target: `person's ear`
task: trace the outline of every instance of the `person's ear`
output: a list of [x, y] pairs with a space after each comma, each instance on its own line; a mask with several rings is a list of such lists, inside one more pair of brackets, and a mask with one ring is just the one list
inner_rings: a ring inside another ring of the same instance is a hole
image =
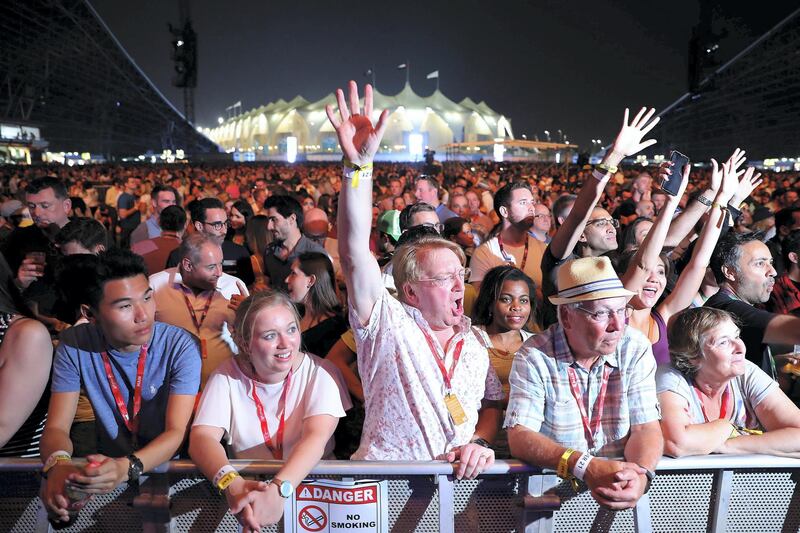
[[309, 276], [309, 281], [308, 288], [310, 288], [314, 286], [317, 280], [316, 276], [312, 274], [312, 275]]
[[88, 304], [80, 304], [80, 313], [83, 318], [87, 320], [91, 323], [96, 323], [96, 320], [94, 316], [94, 313], [91, 308]]
[[726, 281], [730, 281], [735, 282], [737, 278], [736, 273], [734, 269], [727, 265], [723, 265], [721, 268], [721, 271]]
[[410, 305], [415, 306], [419, 303], [419, 299], [416, 293], [412, 284], [407, 281], [401, 288], [402, 292], [404, 296], [404, 300]]
[[794, 264], [797, 264], [800, 260], [797, 253], [795, 252], [789, 252], [788, 257], [789, 261]]
[[198, 233], [202, 233], [203, 227], [203, 223], [198, 221], [194, 221], [193, 224], [193, 225], [195, 229]]
[[99, 245], [94, 246], [92, 250], [93, 255], [98, 255], [103, 252], [106, 251], [106, 246], [102, 244], [97, 244]]
[[498, 210], [500, 214], [503, 218], [508, 218], [508, 208], [505, 206], [500, 206]]
[[191, 272], [193, 269], [193, 265], [189, 258], [184, 257], [181, 261], [180, 263], [182, 270], [186, 271], [187, 272]]

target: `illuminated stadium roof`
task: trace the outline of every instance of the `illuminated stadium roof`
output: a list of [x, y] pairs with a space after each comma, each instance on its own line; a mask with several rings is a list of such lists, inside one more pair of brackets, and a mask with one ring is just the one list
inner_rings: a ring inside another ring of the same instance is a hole
[[[438, 90], [424, 97], [415, 93], [408, 83], [396, 95], [387, 95], [374, 90], [374, 120], [384, 108], [390, 110], [389, 122], [378, 158], [398, 160], [416, 159], [421, 156], [420, 147], [440, 148], [454, 142], [472, 142], [514, 138], [509, 119], [493, 110], [484, 102], [476, 103], [467, 97], [457, 104]], [[217, 127], [203, 130], [206, 135], [228, 151], [254, 152], [260, 157], [273, 158], [285, 157], [288, 137], [296, 138], [298, 151], [310, 160], [341, 156], [335, 133], [325, 114], [325, 105], [330, 104], [336, 106], [335, 94], [331, 93], [318, 101], [309, 102], [300, 95], [287, 102], [282, 99], [256, 108], [229, 119]]]

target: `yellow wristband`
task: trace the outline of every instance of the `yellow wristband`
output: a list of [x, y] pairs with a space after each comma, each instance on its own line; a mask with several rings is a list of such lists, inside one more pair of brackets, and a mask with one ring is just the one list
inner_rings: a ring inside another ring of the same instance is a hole
[[42, 470], [42, 474], [45, 475], [56, 465], [61, 462], [71, 462], [72, 460], [71, 456], [66, 454], [54, 454], [49, 457], [44, 465]]
[[720, 204], [716, 202], [714, 202], [711, 204], [712, 210], [714, 207], [718, 207], [723, 213], [727, 211], [727, 206]]
[[351, 188], [357, 188], [358, 186], [360, 177], [368, 178], [372, 178], [372, 170], [373, 166], [371, 162], [360, 166], [352, 162], [344, 156], [342, 161], [345, 168], [344, 171], [344, 175], [345, 179], [351, 179]]
[[731, 423], [731, 425], [730, 423], [732, 429], [728, 439], [735, 438], [739, 436], [740, 436], [739, 432], [736, 426]]
[[236, 471], [231, 471], [226, 474], [217, 482], [217, 487], [221, 493], [233, 482], [235, 478], [240, 477], [240, 474]]
[[568, 461], [572, 454], [577, 452], [573, 449], [567, 448], [560, 458], [556, 472], [559, 477], [563, 479], [568, 479], [572, 477], [569, 471]]
[[610, 173], [610, 174], [614, 174], [618, 171], [618, 167], [604, 164], [600, 163], [602, 164], [599, 164], [595, 165], [595, 168], [600, 170], [607, 174]]

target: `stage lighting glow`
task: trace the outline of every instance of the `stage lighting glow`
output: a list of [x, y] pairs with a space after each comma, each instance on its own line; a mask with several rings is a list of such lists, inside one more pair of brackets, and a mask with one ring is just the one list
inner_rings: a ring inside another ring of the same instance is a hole
[[297, 151], [297, 138], [293, 136], [286, 137], [287, 157], [287, 163], [293, 163], [296, 161]]
[[409, 152], [411, 156], [422, 156], [423, 152], [423, 136], [417, 133], [413, 133], [409, 135]]

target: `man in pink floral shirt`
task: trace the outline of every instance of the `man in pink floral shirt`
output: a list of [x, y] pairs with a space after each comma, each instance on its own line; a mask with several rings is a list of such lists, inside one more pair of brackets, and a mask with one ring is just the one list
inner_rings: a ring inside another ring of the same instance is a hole
[[501, 413], [498, 401], [504, 397], [501, 386], [489, 363], [488, 354], [471, 332], [469, 319], [463, 313], [464, 279], [470, 274], [463, 266], [466, 258], [458, 246], [439, 238], [431, 237], [400, 247], [393, 257], [393, 271], [399, 301], [391, 297], [383, 285], [379, 266], [369, 250], [372, 195], [372, 161], [386, 127], [388, 111], [382, 112], [373, 129], [372, 87], [366, 86], [362, 115], [355, 81], [349, 85], [349, 106], [341, 89], [337, 91], [339, 115], [328, 105], [326, 110], [344, 153], [343, 181], [338, 210], [339, 253], [348, 291], [351, 323], [356, 337], [359, 369], [364, 388], [366, 413], [360, 446], [352, 458], [372, 460], [424, 460], [441, 459], [461, 462], [456, 477], [473, 478], [494, 462], [494, 453], [489, 446], [499, 426]]

